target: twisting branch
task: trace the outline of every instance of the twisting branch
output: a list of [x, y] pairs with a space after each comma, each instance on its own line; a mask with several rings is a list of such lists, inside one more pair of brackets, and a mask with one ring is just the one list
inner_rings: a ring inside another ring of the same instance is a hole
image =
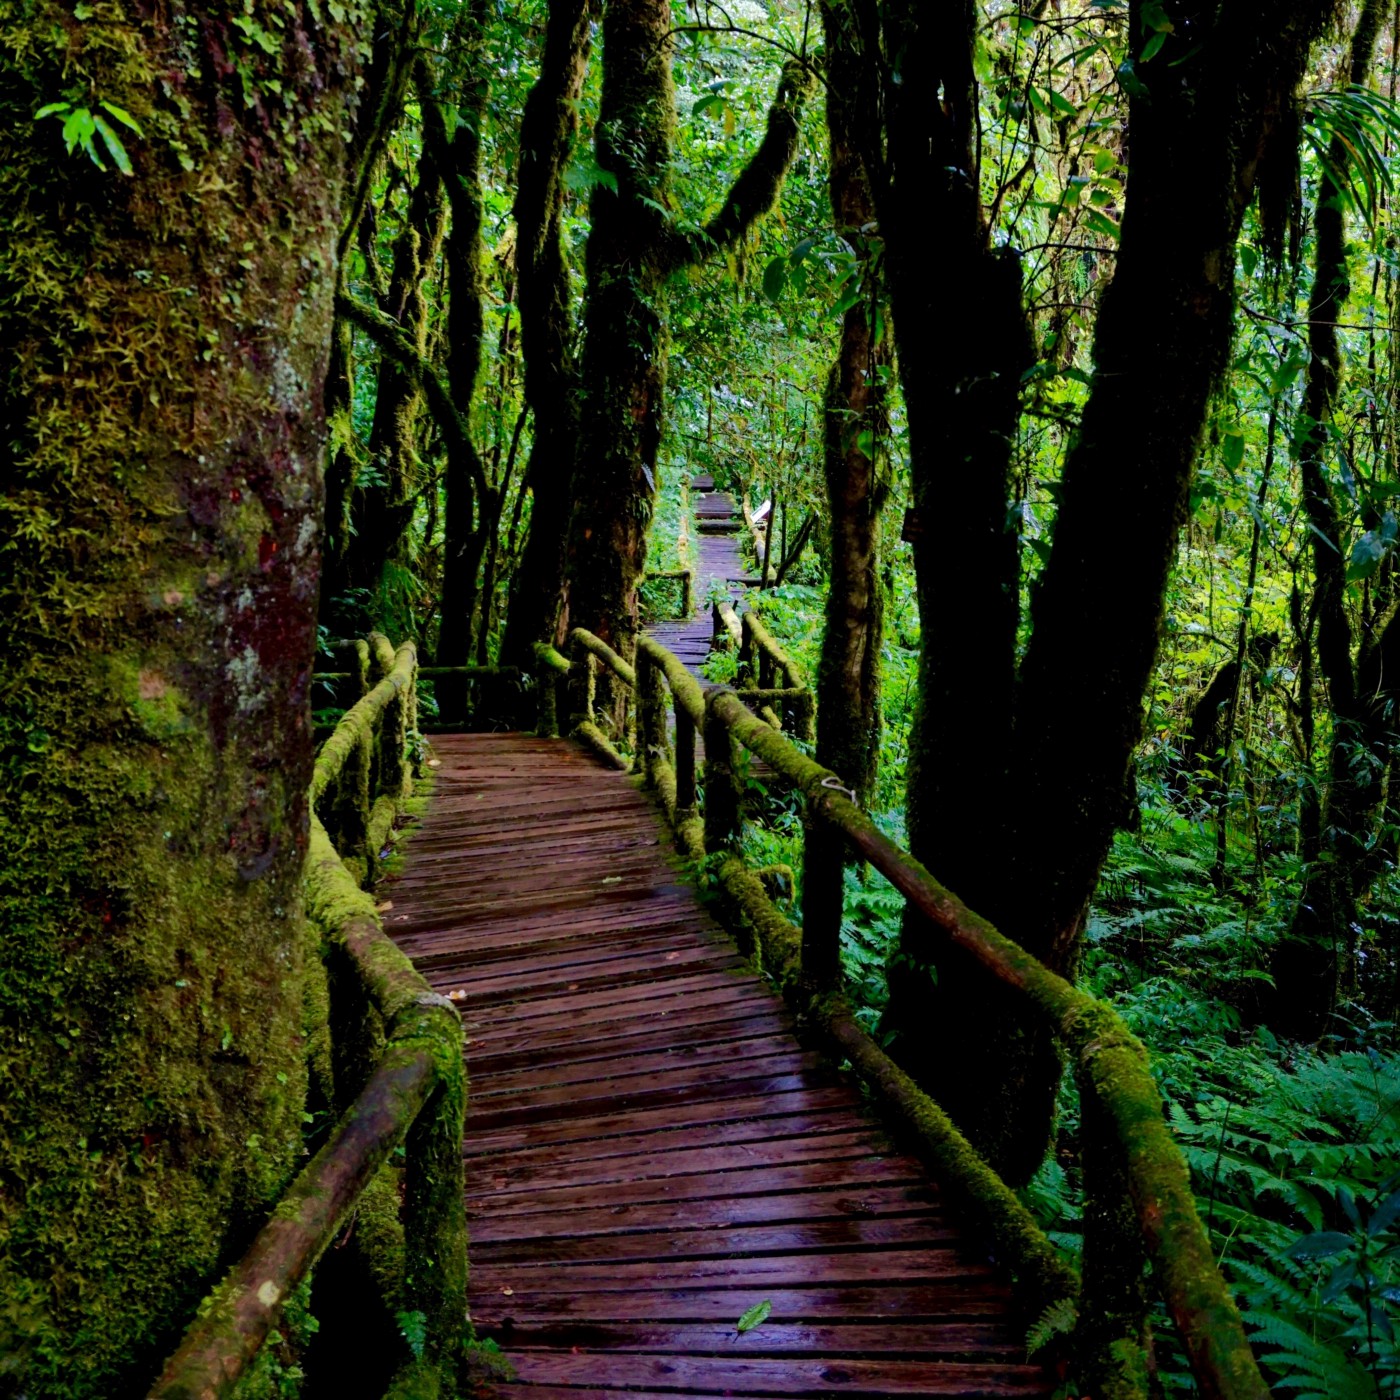
[[814, 85], [811, 65], [796, 57], [784, 65], [777, 92], [769, 112], [764, 139], [730, 189], [721, 208], [701, 231], [672, 231], [662, 249], [660, 261], [668, 272], [698, 263], [710, 253], [736, 245], [756, 220], [773, 208], [798, 147], [802, 111]]
[[443, 434], [450, 452], [460, 455], [478, 492], [485, 494], [490, 487], [466, 421], [457, 410], [446, 382], [428, 360], [420, 354], [396, 322], [376, 309], [346, 294], [337, 294], [335, 306], [338, 314], [367, 333], [390, 360], [422, 389], [434, 418]]

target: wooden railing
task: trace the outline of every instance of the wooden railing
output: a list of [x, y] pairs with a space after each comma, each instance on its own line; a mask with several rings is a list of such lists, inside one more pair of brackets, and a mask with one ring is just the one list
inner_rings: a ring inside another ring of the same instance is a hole
[[687, 567], [670, 571], [647, 571], [642, 577], [647, 581], [660, 581], [665, 580], [681, 582], [681, 607], [679, 617], [690, 618], [693, 612], [693, 570]]
[[[1142, 1047], [1111, 1008], [1060, 978], [970, 910], [873, 825], [838, 776], [806, 757], [726, 686], [701, 687], [677, 658], [649, 638], [639, 639], [634, 667], [591, 634], [575, 630], [572, 693], [591, 695], [593, 667], [601, 663], [636, 694], [636, 739], [647, 783], [657, 794], [686, 855], [706, 862], [728, 899], [732, 923], [807, 1025], [862, 1078], [914, 1150], [984, 1223], [1013, 1271], [1024, 1302], [1040, 1310], [1074, 1308], [1073, 1351], [1080, 1392], [1104, 1400], [1148, 1396], [1146, 1268], [1149, 1264], [1203, 1395], [1228, 1400], [1262, 1400], [1268, 1393], [1195, 1207], [1187, 1167], [1164, 1122], [1162, 1102]], [[992, 1172], [938, 1107], [857, 1024], [843, 994], [840, 955], [844, 863], [848, 853], [870, 862], [947, 938], [978, 961], [994, 979], [1020, 992], [1028, 1014], [1046, 1022], [1067, 1054], [1081, 1094], [1086, 1200], [1084, 1218], [1086, 1271], [1082, 1283], [1064, 1263], [1014, 1193]], [[745, 799], [734, 765], [738, 745], [758, 756], [806, 799], [802, 928], [789, 923], [736, 852]], [[621, 767], [626, 764], [586, 712], [576, 716], [575, 732]], [[554, 676], [569, 672], [570, 661], [551, 648], [540, 648], [541, 664]], [[703, 815], [697, 807], [696, 731], [704, 733]], [[767, 650], [756, 627], [749, 632], [760, 655]], [[668, 689], [675, 723], [666, 723]]]
[[[417, 667], [416, 680], [432, 684], [431, 705], [423, 698], [429, 715], [419, 717], [422, 731], [449, 728], [455, 733], [476, 723], [515, 722], [524, 708], [523, 691], [527, 679], [518, 667], [481, 665], [430, 665]], [[343, 659], [343, 669], [314, 672], [315, 706], [339, 703], [347, 708], [365, 696], [372, 686], [369, 646], [363, 639], [331, 642], [332, 653]]]
[[[345, 715], [316, 757], [311, 793], [312, 808], [305, 897], [307, 917], [324, 938], [334, 1026], [344, 1029], [333, 1049], [332, 1099], [340, 1115], [329, 1136], [291, 1186], [242, 1258], [208, 1297], [150, 1393], [152, 1400], [209, 1400], [229, 1394], [276, 1324], [287, 1299], [302, 1284], [352, 1207], [374, 1191], [400, 1220], [404, 1270], [395, 1287], [396, 1311], [419, 1314], [426, 1341], [402, 1361], [390, 1394], [450, 1393], [466, 1323], [466, 1243], [461, 1148], [465, 1095], [461, 1022], [454, 1004], [432, 990], [384, 931], [373, 899], [361, 886], [375, 874], [395, 817], [413, 788], [416, 654], [412, 643], [394, 649], [382, 635], [360, 645], [368, 690]], [[405, 1147], [402, 1190], [379, 1171], [399, 1146]]]

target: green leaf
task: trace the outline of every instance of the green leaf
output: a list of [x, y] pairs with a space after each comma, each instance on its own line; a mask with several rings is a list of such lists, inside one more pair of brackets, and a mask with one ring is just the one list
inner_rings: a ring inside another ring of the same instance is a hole
[[133, 175], [133, 168], [125, 148], [113, 129], [101, 114], [94, 114], [94, 122], [101, 135], [114, 163], [122, 174], [129, 176]]
[[764, 1300], [744, 1312], [736, 1324], [736, 1329], [740, 1334], [744, 1334], [761, 1324], [770, 1316], [772, 1309], [771, 1300]]
[[92, 143], [92, 137], [97, 129], [91, 113], [88, 109], [79, 107], [72, 110], [64, 122], [63, 133], [67, 151], [70, 155], [81, 145], [99, 167], [105, 169]]
[[1358, 581], [1368, 578], [1375, 572], [1390, 547], [1379, 531], [1372, 530], [1365, 533], [1355, 542], [1346, 572], [1347, 581]]
[[1222, 459], [1227, 469], [1232, 472], [1238, 471], [1243, 462], [1245, 454], [1245, 440], [1242, 432], [1239, 428], [1227, 431], [1221, 443]]
[[1166, 31], [1158, 30], [1148, 39], [1142, 50], [1139, 62], [1149, 62], [1161, 49], [1166, 41], [1167, 35]]
[[1299, 1239], [1285, 1251], [1287, 1257], [1297, 1260], [1308, 1260], [1332, 1257], [1352, 1247], [1353, 1242], [1351, 1236], [1332, 1231], [1322, 1231], [1310, 1234]]
[[139, 136], [144, 135], [141, 127], [131, 115], [120, 107], [103, 99], [99, 105], [120, 122], [132, 130]]
[[1084, 224], [1093, 231], [1116, 242], [1120, 237], [1120, 226], [1100, 210], [1089, 208], [1084, 211]]
[[763, 272], [762, 281], [763, 292], [771, 301], [778, 302], [786, 285], [787, 277], [787, 260], [785, 256], [779, 255], [770, 260]]
[[65, 101], [47, 104], [36, 112], [33, 120], [37, 121], [41, 120], [47, 116], [65, 113], [70, 110], [72, 103]]

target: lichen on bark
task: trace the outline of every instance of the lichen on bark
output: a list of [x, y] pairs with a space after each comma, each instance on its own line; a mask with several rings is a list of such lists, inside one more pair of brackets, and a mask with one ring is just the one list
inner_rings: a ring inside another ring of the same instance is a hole
[[[322, 411], [342, 145], [360, 53], [358, 3], [331, 19], [319, 5], [250, 3], [241, 16], [204, 3], [165, 11], [42, 0], [0, 18], [0, 188], [8, 229], [0, 254], [0, 341], [12, 349], [0, 372], [0, 758], [8, 793], [0, 834], [0, 1068], [9, 1087], [0, 1106], [0, 1349], [35, 1400], [135, 1393], [148, 1381], [194, 1303], [289, 1177], [301, 1153], [306, 1087], [306, 960], [313, 954], [299, 899], [312, 749], [308, 691], [314, 646]], [[97, 170], [34, 112], [61, 97], [120, 106], [142, 130], [121, 129], [134, 174]]]

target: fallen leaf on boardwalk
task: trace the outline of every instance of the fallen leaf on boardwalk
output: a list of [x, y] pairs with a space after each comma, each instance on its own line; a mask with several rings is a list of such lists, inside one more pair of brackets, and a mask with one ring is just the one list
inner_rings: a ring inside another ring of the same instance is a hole
[[744, 1312], [736, 1324], [737, 1331], [741, 1334], [748, 1332], [768, 1318], [772, 1310], [771, 1300], [764, 1300]]
[[401, 915], [396, 915], [394, 919], [395, 922], [407, 921], [409, 917], [406, 913]]
[[568, 984], [567, 990], [574, 991], [578, 989], [578, 983]]
[[441, 760], [435, 759], [427, 760], [426, 766], [430, 768], [437, 768], [441, 767]]
[[392, 910], [394, 906], [392, 900], [386, 900], [376, 906], [376, 911], [382, 913]]
[[612, 876], [608, 877], [604, 877], [601, 881], [601, 884], [608, 885], [619, 884], [622, 880], [622, 876]]
[[513, 1288], [506, 1286], [501, 1289], [501, 1293], [506, 1296], [513, 1296]]
[[464, 989], [454, 989], [446, 994], [449, 1001], [460, 1001], [466, 999], [467, 993]]
[[664, 960], [671, 961], [678, 959], [681, 954], [677, 951], [673, 951], [666, 954]]

